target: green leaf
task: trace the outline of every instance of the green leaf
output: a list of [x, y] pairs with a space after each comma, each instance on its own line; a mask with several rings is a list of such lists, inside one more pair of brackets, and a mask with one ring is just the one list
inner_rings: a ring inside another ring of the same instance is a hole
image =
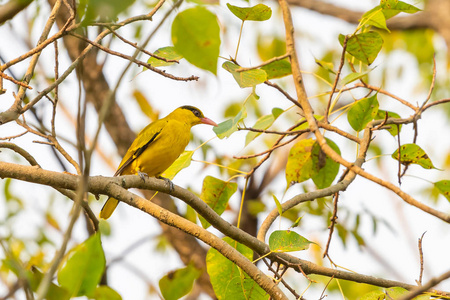
[[[211, 176], [206, 176], [204, 180], [201, 193], [200, 198], [218, 214], [221, 215], [225, 210], [227, 206], [229, 200], [232, 195], [236, 192], [237, 188], [237, 183], [231, 182], [226, 182]], [[202, 226], [206, 229], [211, 225], [201, 216], [199, 216]]]
[[[280, 108], [273, 108], [272, 110], [272, 114], [260, 117], [252, 127], [252, 128], [256, 129], [265, 130], [270, 127], [280, 114], [284, 112], [284, 110]], [[246, 134], [245, 146], [246, 146], [257, 137], [262, 133], [260, 132], [249, 131], [247, 135]]]
[[188, 294], [192, 289], [194, 282], [202, 273], [202, 271], [198, 269], [191, 263], [185, 267], [171, 272], [161, 278], [159, 282], [159, 286], [162, 294], [165, 300], [176, 300]]
[[153, 108], [150, 104], [148, 100], [143, 93], [142, 93], [138, 90], [133, 91], [133, 95], [141, 110], [150, 120], [154, 121], [158, 118], [158, 114]]
[[[52, 282], [50, 285], [46, 295], [45, 299], [50, 300], [69, 300], [70, 298], [69, 292], [64, 288], [57, 285]], [[26, 271], [28, 276], [28, 272], [32, 273], [31, 274], [29, 283], [32, 290], [32, 291], [36, 292], [38, 289], [40, 283], [44, 276], [44, 274], [40, 272], [37, 268], [33, 267], [32, 266], [31, 271]]]
[[[326, 155], [322, 150], [318, 142], [316, 141], [313, 146], [311, 152], [311, 156], [313, 163], [313, 168], [314, 172], [311, 177], [316, 186], [320, 189], [325, 188], [330, 186], [336, 177], [339, 171], [340, 164], [336, 162]], [[330, 139], [326, 138], [327, 143], [337, 154], [341, 154], [339, 147], [332, 141]]]
[[379, 105], [376, 94], [369, 98], [364, 98], [358, 101], [352, 105], [348, 112], [347, 117], [348, 121], [353, 129], [356, 131], [360, 131], [364, 129], [367, 124], [374, 119], [378, 111]]
[[105, 285], [101, 285], [96, 288], [93, 295], [91, 297], [96, 300], [122, 300], [122, 298], [120, 294], [119, 294], [114, 290], [110, 287]]
[[392, 18], [393, 17], [401, 12], [403, 12], [411, 14], [419, 11], [421, 10], [412, 5], [406, 3], [402, 1], [394, 0], [381, 0], [380, 5], [383, 9], [383, 13], [386, 19]]
[[360, 19], [360, 24], [371, 25], [381, 29], [384, 29], [390, 32], [386, 24], [386, 18], [383, 12], [383, 8], [380, 7], [382, 6], [377, 6], [372, 9], [368, 11], [363, 15], [361, 21]]
[[398, 160], [399, 156], [399, 150], [400, 148], [400, 160], [402, 164], [417, 164], [426, 169], [431, 169], [435, 168], [428, 156], [422, 148], [416, 144], [407, 144], [403, 145], [392, 154], [392, 158]]
[[271, 8], [263, 4], [257, 4], [256, 6], [250, 7], [238, 7], [227, 3], [227, 6], [230, 11], [236, 16], [243, 21], [264, 21], [270, 19], [272, 12]]
[[311, 242], [302, 236], [297, 233], [293, 231], [287, 230], [279, 230], [272, 232], [269, 238], [269, 247], [272, 252], [286, 252], [299, 251], [308, 249]]
[[314, 174], [313, 161], [311, 155], [312, 148], [316, 141], [312, 139], [303, 139], [296, 143], [290, 150], [285, 171], [286, 175], [287, 187], [288, 187], [295, 183], [299, 183], [308, 180]]
[[385, 294], [384, 292], [380, 290], [375, 290], [377, 291], [372, 291], [366, 294], [365, 294], [358, 299], [360, 300], [381, 300], [385, 299]]
[[354, 81], [358, 80], [362, 78], [372, 71], [372, 69], [369, 70], [365, 72], [357, 72], [351, 73], [344, 77], [341, 82], [342, 85], [346, 85]]
[[71, 255], [63, 267], [58, 273], [58, 281], [60, 285], [68, 290], [71, 296], [77, 296], [90, 295], [94, 292], [96, 287], [100, 280], [104, 270], [106, 262], [101, 244], [100, 234], [93, 235], [84, 242], [73, 249]]
[[[160, 57], [170, 60], [180, 60], [184, 57], [177, 52], [176, 53], [175, 47], [173, 47], [167, 46], [169, 47], [164, 47], [160, 48], [154, 52], [154, 54]], [[161, 60], [155, 57], [150, 57], [147, 62], [149, 64], [153, 66], [154, 67], [169, 66], [174, 64], [174, 62], [167, 62], [163, 60]]]
[[[236, 299], [241, 300], [256, 300], [269, 299], [269, 295], [251, 278], [231, 261], [218, 252], [215, 248], [210, 248], [206, 256], [207, 271], [210, 277], [213, 288], [219, 300]], [[223, 240], [233, 247], [251, 261], [253, 260], [253, 252], [250, 248], [235, 241], [226, 236]]]
[[295, 221], [290, 227], [290, 229], [295, 228], [299, 226], [301, 219], [302, 221], [303, 216], [299, 216], [301, 217], [298, 217]]
[[315, 63], [322, 68], [329, 72], [329, 73], [336, 74], [336, 72], [334, 70], [334, 64], [332, 62], [328, 62], [323, 60], [319, 60], [315, 58]]
[[446, 197], [449, 202], [450, 200], [450, 180], [440, 180], [442, 181], [435, 182], [434, 185], [435, 187], [439, 192], [440, 193]]
[[272, 195], [276, 205], [278, 212], [280, 216], [282, 215], [283, 211], [281, 204], [277, 197], [274, 195]]
[[286, 54], [286, 44], [285, 39], [277, 36], [269, 35], [263, 33], [259, 33], [256, 41], [257, 51], [259, 56], [262, 61], [266, 61], [275, 57], [276, 57]]
[[237, 65], [229, 61], [226, 62], [221, 66], [226, 70], [231, 73], [238, 84], [242, 88], [249, 87], [253, 87], [266, 81], [267, 79], [267, 75], [265, 71], [261, 69], [254, 69], [246, 71], [239, 72], [235, 71], [241, 68]]
[[[367, 32], [350, 36], [347, 43], [346, 51], [357, 59], [369, 65], [373, 62], [382, 48], [383, 40], [381, 36], [378, 32]], [[342, 46], [346, 36], [339, 34], [339, 40]]]
[[186, 168], [190, 165], [194, 151], [184, 151], [175, 161], [162, 175], [162, 177], [167, 178], [171, 180], [175, 177], [177, 173], [181, 171], [182, 169]]
[[[397, 113], [388, 111], [380, 110], [379, 109], [375, 117], [375, 120], [381, 119], [384, 120], [387, 112], [388, 115], [388, 118], [402, 118]], [[389, 124], [390, 128], [387, 129], [390, 133], [392, 136], [396, 136], [401, 129], [402, 125], [401, 124], [395, 125], [397, 124]]]
[[265, 71], [267, 75], [267, 80], [271, 79], [280, 78], [292, 74], [292, 72], [291, 65], [289, 61], [285, 59], [281, 60], [277, 60], [262, 67], [260, 68]]
[[99, 20], [104, 22], [109, 21], [115, 21], [118, 15], [126, 10], [130, 6], [136, 1], [134, 0], [81, 0], [79, 5], [77, 9], [78, 16], [84, 17], [82, 21], [82, 26], [85, 26], [94, 21]]
[[189, 9], [182, 12], [178, 13], [173, 22], [172, 27], [172, 41], [176, 51], [194, 65], [200, 68], [211, 72], [217, 74], [217, 64], [220, 47], [220, 30], [216, 15], [211, 12], [202, 6], [197, 6]]
[[228, 137], [237, 130], [238, 123], [247, 117], [247, 113], [244, 105], [242, 108], [239, 112], [233, 119], [229, 119], [223, 122], [218, 124], [218, 126], [213, 128], [213, 130], [220, 139], [223, 139], [224, 137]]
[[[385, 294], [387, 295], [386, 299], [392, 299], [394, 300], [400, 298], [400, 297], [409, 293], [409, 291], [403, 288], [399, 287], [393, 287], [385, 290]], [[430, 295], [420, 295], [418, 296], [413, 298], [413, 300], [426, 300], [430, 299]]]

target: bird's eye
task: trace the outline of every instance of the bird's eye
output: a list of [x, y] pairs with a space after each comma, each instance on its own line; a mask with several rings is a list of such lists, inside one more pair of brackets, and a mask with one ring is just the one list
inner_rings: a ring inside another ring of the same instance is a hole
[[198, 117], [200, 117], [200, 112], [198, 111], [194, 111], [194, 115]]

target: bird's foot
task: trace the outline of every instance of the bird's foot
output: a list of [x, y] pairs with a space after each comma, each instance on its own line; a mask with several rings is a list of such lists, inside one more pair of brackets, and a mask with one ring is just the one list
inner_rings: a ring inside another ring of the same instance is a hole
[[173, 183], [169, 178], [161, 177], [163, 176], [159, 176], [156, 178], [164, 180], [168, 185], [169, 187], [169, 191], [172, 192], [173, 192], [175, 188]]
[[140, 171], [139, 171], [138, 172], [139, 177], [143, 180], [146, 180], [144, 179], [149, 177], [148, 174]]

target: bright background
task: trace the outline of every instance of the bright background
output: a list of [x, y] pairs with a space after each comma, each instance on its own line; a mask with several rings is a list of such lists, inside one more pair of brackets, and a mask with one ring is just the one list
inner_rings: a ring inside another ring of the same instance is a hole
[[[361, 229], [368, 244], [361, 248], [351, 237], [345, 247], [335, 233], [329, 253], [335, 263], [353, 271], [411, 283], [418, 279], [419, 267], [417, 240], [426, 231], [423, 243], [425, 262], [424, 282], [449, 270], [450, 231], [448, 225], [406, 204], [394, 194], [362, 178], [358, 178], [340, 197], [339, 223], [353, 222], [355, 213], [369, 212], [377, 219], [384, 220], [373, 234], [372, 218], [366, 213], [361, 219]], [[182, 76], [196, 75], [201, 77], [198, 82], [176, 82], [134, 67], [126, 75], [118, 90], [117, 101], [122, 108], [131, 127], [137, 132], [149, 123], [132, 96], [134, 90], [141, 90], [161, 116], [165, 116], [178, 106], [188, 104], [200, 107], [204, 114], [218, 123], [224, 121], [223, 112], [230, 102], [241, 102], [251, 93], [250, 89], [240, 89], [229, 73], [219, 67], [217, 77], [191, 66], [184, 60], [180, 66], [167, 68], [168, 72]], [[159, 279], [168, 271], [183, 265], [174, 251], [155, 251], [161, 231], [155, 219], [122, 203], [109, 221], [113, 235], [102, 238], [108, 264], [120, 257], [124, 258], [109, 265], [108, 284], [121, 294], [124, 299], [159, 299], [156, 295], [148, 295], [149, 286], [157, 286]], [[9, 234], [22, 239], [34, 239], [42, 227], [51, 240], [60, 243], [72, 204], [50, 189], [27, 183], [12, 181], [11, 192], [26, 203], [24, 211], [17, 217], [10, 232], [0, 224], [0, 237]], [[330, 46], [340, 50], [337, 35], [354, 32], [355, 26], [334, 18], [328, 17], [303, 9], [293, 8], [299, 55], [309, 96], [321, 93], [317, 81], [308, 73], [317, 69], [313, 58], [320, 58]], [[427, 87], [423, 87], [415, 58], [400, 50], [388, 57], [382, 54], [372, 66], [378, 66], [372, 73], [372, 84], [382, 84], [375, 79], [382, 76], [381, 70], [392, 69], [383, 88], [413, 103], [421, 102], [426, 98]], [[443, 166], [450, 147], [448, 114], [439, 106], [428, 110], [419, 122], [419, 135], [417, 143], [422, 146], [437, 167]], [[436, 204], [429, 202], [431, 185], [427, 181], [436, 181], [450, 178], [450, 171], [424, 170], [418, 166], [411, 166], [407, 173], [418, 177], [404, 176], [401, 188], [417, 199], [450, 214], [450, 204], [441, 196]], [[76, 77], [72, 74], [60, 88], [61, 104], [57, 121], [57, 132], [71, 142], [75, 141], [74, 125], [66, 116], [76, 117], [78, 90]], [[274, 12], [272, 19], [261, 24], [245, 24], [239, 56], [240, 62], [250, 66], [260, 63], [249, 50], [255, 43], [254, 30], [284, 35], [284, 29], [279, 21], [278, 6], [273, 2], [267, 2]], [[11, 23], [0, 27], [2, 61], [7, 61], [27, 51], [24, 17], [18, 17]], [[397, 162], [389, 157], [396, 148], [396, 141], [386, 132], [378, 132], [374, 137], [382, 142], [385, 156], [367, 162], [363, 168], [384, 179], [397, 183]], [[317, 217], [305, 216], [297, 232], [322, 246], [294, 254], [314, 262], [323, 251], [329, 233]], [[99, 143], [101, 150], [110, 160], [110, 165], [97, 154], [93, 158], [92, 175], [112, 176], [121, 158], [116, 154], [116, 148], [103, 129]], [[228, 31], [222, 35], [222, 57], [234, 55], [240, 22], [223, 6], [210, 8], [218, 15], [220, 22], [227, 25]], [[174, 181], [178, 185], [200, 191], [204, 175], [219, 176], [217, 170], [192, 161], [191, 166], [178, 174]], [[29, 134], [13, 141], [32, 153], [39, 163], [47, 169], [61, 171], [60, 167], [49, 151], [49, 146], [33, 143], [37, 138]], [[209, 143], [217, 153], [230, 156], [242, 154], [246, 132], [237, 132], [224, 141], [216, 138]], [[266, 114], [275, 106], [287, 109], [291, 104], [272, 89], [259, 85], [256, 90]], [[117, 57], [108, 56], [105, 71], [110, 86], [114, 87], [127, 62]], [[446, 50], [444, 42], [436, 35], [435, 41], [438, 78], [449, 76], [445, 61]], [[171, 44], [169, 35], [171, 22], [169, 20], [146, 48], [150, 51]], [[282, 172], [263, 199], [269, 209], [275, 208], [270, 191], [282, 199], [286, 183]], [[355, 1], [333, 1], [361, 12], [377, 5], [375, 1]], [[53, 51], [51, 47], [43, 51], [40, 67], [53, 76]], [[80, 218], [74, 230], [72, 245], [87, 239], [84, 221]], [[339, 146], [346, 159], [353, 160], [355, 149], [334, 135], [329, 135]], [[41, 216], [49, 205], [61, 227], [61, 231], [49, 226]], [[14, 122], [0, 126], [0, 137], [15, 135], [22, 131]], [[205, 140], [215, 137], [210, 127], [197, 125], [191, 132]], [[11, 92], [14, 88], [6, 86], [8, 93], [1, 96], [0, 111], [9, 108], [12, 102]], [[88, 136], [92, 137], [97, 127], [96, 112], [88, 114]], [[51, 104], [43, 98], [37, 108], [48, 122]], [[402, 129], [402, 142], [412, 142], [412, 126], [408, 125]], [[309, 289], [304, 296], [308, 299], [318, 299], [323, 290], [319, 287]], [[27, 15], [35, 9], [49, 10], [44, 1], [36, 1], [26, 10]], [[114, 40], [111, 46], [114, 50], [131, 54], [133, 50]], [[46, 19], [37, 18], [32, 29], [37, 39]], [[8, 150], [1, 150], [0, 160], [17, 162], [17, 158]], [[380, 109], [404, 110], [391, 101], [381, 101]], [[299, 185], [291, 188], [282, 200], [286, 200], [303, 191]], [[290, 222], [283, 220], [272, 225], [272, 230], [289, 228]], [[308, 284], [303, 279], [292, 285], [301, 293]], [[100, 201], [91, 205], [94, 212], [98, 213], [106, 197], [102, 197]], [[229, 203], [235, 211], [240, 206], [237, 193]], [[17, 74], [22, 74], [27, 64], [19, 64], [11, 68]], [[3, 209], [4, 200], [0, 194], [0, 221], [5, 218]], [[68, 58], [60, 56], [61, 71], [69, 64]], [[251, 145], [256, 149], [264, 149], [262, 141], [254, 141]], [[127, 27], [119, 33], [132, 38], [133, 32]], [[443, 290], [450, 290], [450, 282], [446, 281], [438, 287]], [[287, 124], [281, 120], [275, 124], [279, 129], [286, 128]], [[143, 30], [151, 32], [153, 23], [146, 23]], [[143, 241], [137, 248], [128, 249], [135, 241]], [[75, 149], [66, 143], [67, 149], [76, 158]], [[254, 124], [255, 118], [249, 117], [246, 121], [247, 126]], [[340, 294], [328, 294], [330, 299], [341, 299]], [[335, 124], [346, 124], [345, 115]], [[183, 211], [185, 205], [179, 200], [175, 201]], [[7, 291], [0, 284], [0, 296]], [[199, 144], [190, 144], [188, 150], [196, 148]], [[291, 279], [298, 279], [302, 275], [292, 274]], [[230, 1], [235, 5], [244, 5], [239, 1]], [[196, 153], [193, 159], [201, 159], [200, 153]], [[232, 221], [231, 214], [225, 213], [225, 217]], [[288, 89], [291, 95], [295, 95], [294, 89]], [[184, 3], [181, 10], [190, 5]], [[27, 120], [33, 122], [31, 115]]]

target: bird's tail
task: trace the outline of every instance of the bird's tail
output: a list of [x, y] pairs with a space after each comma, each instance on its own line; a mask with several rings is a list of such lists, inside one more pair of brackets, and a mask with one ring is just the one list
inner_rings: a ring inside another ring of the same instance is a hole
[[100, 218], [104, 219], [108, 219], [114, 211], [117, 206], [119, 202], [119, 201], [115, 199], [110, 197], [105, 203], [100, 212]]

